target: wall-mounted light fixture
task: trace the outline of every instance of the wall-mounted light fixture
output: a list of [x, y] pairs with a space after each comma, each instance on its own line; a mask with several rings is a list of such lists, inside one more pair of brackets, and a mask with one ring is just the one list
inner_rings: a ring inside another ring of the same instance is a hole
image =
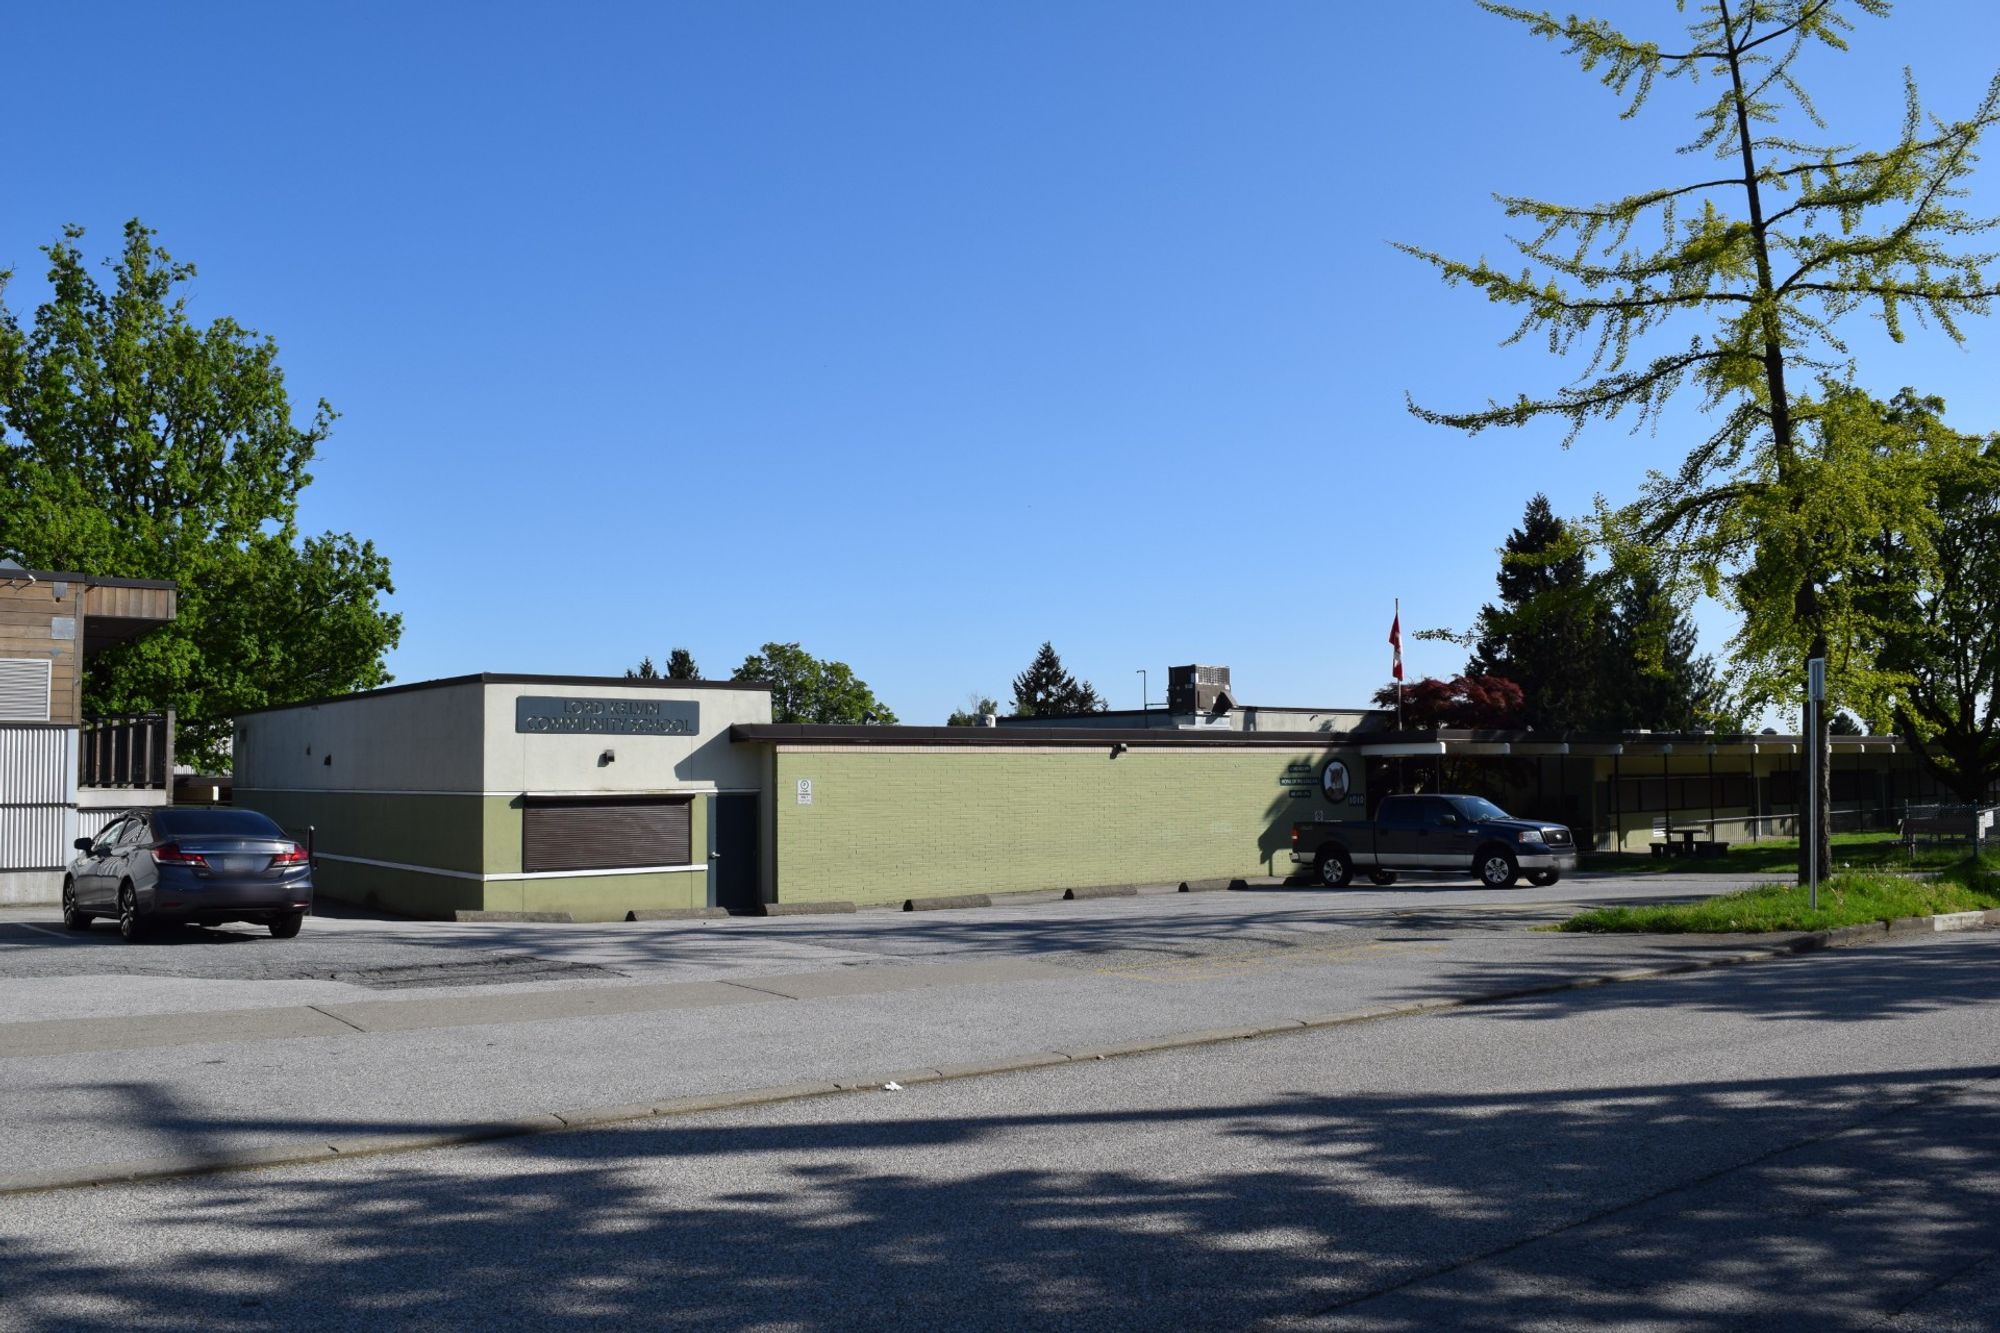
[[606, 766], [614, 762], [616, 758], [614, 750], [606, 749], [600, 755], [598, 759], [599, 766]]

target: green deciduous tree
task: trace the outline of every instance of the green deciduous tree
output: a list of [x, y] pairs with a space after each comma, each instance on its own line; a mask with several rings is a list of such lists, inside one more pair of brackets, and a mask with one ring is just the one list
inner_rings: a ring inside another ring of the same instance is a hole
[[89, 274], [75, 226], [47, 248], [51, 294], [26, 329], [0, 301], [0, 548], [29, 566], [121, 577], [172, 579], [180, 590], [177, 622], [93, 660], [86, 687], [86, 708], [104, 713], [176, 709], [178, 759], [199, 768], [226, 766], [230, 719], [236, 712], [384, 684], [384, 655], [400, 637], [400, 618], [382, 611], [379, 598], [393, 591], [387, 559], [347, 533], [301, 537], [294, 519], [309, 465], [336, 416], [322, 399], [305, 425], [295, 422], [274, 343], [224, 317], [200, 327], [189, 318], [182, 288], [196, 271], [155, 246], [151, 230], [129, 222], [109, 291]]
[[2000, 773], [2000, 573], [2000, 438], [1963, 435], [1943, 425], [1944, 402], [1905, 389], [1892, 403], [1874, 405], [1882, 428], [1897, 437], [1894, 448], [1919, 451], [1927, 463], [1918, 531], [1877, 533], [1875, 617], [1882, 627], [1879, 663], [1889, 681], [1877, 716], [1912, 743], [1922, 763], [1963, 802], [1983, 805]]
[[[1710, 80], [1716, 95], [1697, 111], [1698, 132], [1684, 150], [1722, 163], [1712, 177], [1677, 179], [1623, 198], [1578, 206], [1503, 196], [1505, 212], [1534, 230], [1514, 243], [1526, 263], [1518, 274], [1404, 247], [1435, 266], [1448, 284], [1468, 284], [1522, 313], [1516, 339], [1539, 331], [1552, 352], [1588, 351], [1581, 378], [1549, 397], [1522, 396], [1469, 413], [1411, 408], [1426, 419], [1471, 431], [1551, 417], [1566, 422], [1572, 438], [1587, 423], [1628, 415], [1644, 426], [1685, 388], [1711, 413], [1712, 428], [1673, 469], [1654, 472], [1636, 504], [1607, 516], [1605, 540], [1666, 553], [1670, 583], [1686, 576], [1735, 601], [1747, 620], [1741, 648], [1769, 693], [1771, 649], [1786, 644], [1783, 678], [1801, 681], [1804, 655], [1834, 656], [1827, 570], [1802, 526], [1758, 521], [1810, 499], [1802, 477], [1809, 455], [1831, 435], [1806, 430], [1825, 404], [1813, 391], [1847, 355], [1836, 328], [1853, 311], [1870, 308], [1899, 339], [1907, 319], [1934, 323], [1955, 340], [1964, 314], [1986, 313], [1996, 289], [1982, 271], [1993, 256], [1959, 249], [1964, 238], [1993, 226], [1956, 206], [1982, 132], [2000, 118], [2000, 77], [1967, 119], [1927, 121], [1911, 84], [1900, 134], [1879, 149], [1805, 143], [1784, 124], [1795, 116], [1820, 125], [1801, 77], [1800, 58], [1813, 48], [1844, 50], [1853, 14], [1886, 17], [1888, 0], [1717, 0], [1686, 25], [1684, 41], [1629, 37], [1602, 20], [1535, 12], [1482, 0], [1482, 7], [1557, 42], [1637, 113], [1660, 83]], [[1866, 691], [1865, 664], [1844, 653], [1850, 677], [1828, 663], [1835, 703], [1854, 705]], [[1696, 320], [1687, 341], [1665, 344], [1666, 333]], [[1797, 629], [1752, 623], [1776, 615]], [[1747, 576], [1757, 586], [1746, 598], [1735, 585]], [[1831, 860], [1824, 836], [1816, 852], [1824, 866]]]
[[783, 723], [894, 724], [898, 718], [876, 698], [871, 689], [844, 662], [819, 660], [803, 650], [798, 643], [772, 643], [765, 643], [758, 653], [750, 655], [733, 673], [732, 680], [767, 682], [772, 688], [773, 721]]
[[1090, 683], [1079, 680], [1065, 669], [1051, 643], [1045, 641], [1027, 669], [1013, 680], [1015, 715], [1037, 717], [1105, 711], [1107, 704]]

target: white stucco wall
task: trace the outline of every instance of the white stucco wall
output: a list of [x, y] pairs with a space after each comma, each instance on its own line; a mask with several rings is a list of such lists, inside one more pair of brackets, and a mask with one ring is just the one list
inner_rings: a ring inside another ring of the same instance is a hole
[[236, 719], [233, 770], [236, 787], [266, 790], [324, 790], [477, 793], [482, 790], [483, 686], [473, 683], [360, 695], [319, 704], [248, 715]]
[[[237, 718], [233, 768], [237, 786], [244, 789], [468, 793], [564, 793], [740, 790], [757, 788], [761, 776], [754, 752], [729, 745], [728, 730], [737, 723], [769, 723], [770, 695], [763, 689], [637, 685], [615, 680], [557, 684], [542, 682], [473, 682], [375, 693]], [[672, 701], [697, 707], [699, 729], [692, 735], [524, 734], [516, 730], [516, 700], [524, 697]], [[599, 762], [606, 750], [616, 755], [611, 763]]]
[[[484, 784], [487, 791], [524, 791], [541, 793], [756, 789], [761, 782], [753, 747], [732, 747], [727, 736], [731, 725], [771, 722], [771, 702], [768, 690], [594, 683], [570, 685], [512, 683], [487, 686], [484, 726]], [[523, 697], [668, 701], [696, 706], [700, 725], [695, 735], [568, 734], [523, 733], [516, 730], [516, 700]], [[607, 751], [616, 756], [611, 763], [599, 762]]]

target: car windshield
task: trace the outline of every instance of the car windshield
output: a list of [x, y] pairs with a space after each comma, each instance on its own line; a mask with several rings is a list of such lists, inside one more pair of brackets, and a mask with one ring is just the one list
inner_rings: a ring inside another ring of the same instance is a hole
[[200, 809], [164, 809], [154, 816], [154, 825], [161, 835], [171, 838], [188, 838], [206, 836], [281, 839], [285, 836], [278, 826], [266, 816], [256, 811], [224, 808]]
[[1463, 815], [1470, 820], [1477, 821], [1506, 820], [1512, 817], [1484, 797], [1454, 797], [1454, 803]]

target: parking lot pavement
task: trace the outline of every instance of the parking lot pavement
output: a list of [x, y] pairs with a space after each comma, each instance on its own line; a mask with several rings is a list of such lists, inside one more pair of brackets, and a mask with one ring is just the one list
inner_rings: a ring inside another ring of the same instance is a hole
[[[1513, 932], [1597, 903], [1702, 896], [1754, 882], [1722, 876], [1576, 876], [1557, 885], [1496, 893], [1459, 880], [1406, 883], [1390, 889], [1347, 890], [1285, 889], [1197, 894], [1151, 893], [1136, 897], [917, 913], [875, 909], [852, 915], [589, 924], [427, 922], [382, 918], [333, 903], [292, 942], [272, 941], [262, 929], [246, 926], [183, 930], [143, 946], [125, 946], [106, 922], [80, 935], [64, 931], [53, 908], [0, 908], [0, 1015], [15, 1018], [217, 1007], [217, 1000], [288, 1003], [390, 988], [614, 984], [622, 980], [690, 979], [821, 966], [900, 965], [945, 958], [1061, 954], [1086, 960], [1114, 954], [1185, 959], [1274, 948], [1354, 929], [1421, 927], [1452, 932]], [[85, 988], [20, 984], [83, 976], [124, 980]]]

